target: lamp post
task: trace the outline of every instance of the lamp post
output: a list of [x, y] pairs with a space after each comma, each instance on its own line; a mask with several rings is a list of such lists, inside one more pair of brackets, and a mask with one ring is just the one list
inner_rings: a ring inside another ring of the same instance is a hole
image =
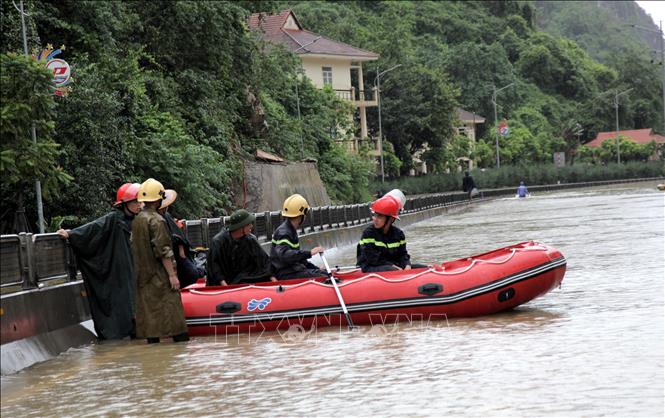
[[497, 94], [501, 91], [515, 84], [511, 83], [497, 90], [495, 86], [493, 86], [492, 102], [494, 111], [495, 133], [496, 157], [497, 168], [500, 168], [499, 139], [498, 126], [497, 104], [496, 100], [497, 98]]
[[[40, 179], [35, 179], [35, 190], [37, 203], [38, 221], [39, 232], [43, 234], [45, 231], [45, 224], [43, 210], [42, 193]], [[21, 18], [22, 33], [24, 52], [26, 56], [29, 56], [27, 41], [26, 28], [24, 16], [28, 14], [24, 12], [24, 4], [22, 0], [19, 2], [20, 8], [13, 2], [15, 8], [19, 11]], [[33, 143], [37, 144], [36, 131], [34, 120], [31, 125], [31, 135]]]
[[403, 64], [398, 64], [388, 69], [381, 72], [379, 72], [377, 67], [377, 74], [375, 78], [375, 85], [377, 93], [378, 116], [379, 128], [379, 140], [380, 156], [381, 178], [383, 184], [385, 181], [384, 165], [383, 148], [382, 122], [381, 115], [380, 85], [380, 78], [385, 74], [401, 66]]
[[632, 88], [620, 92], [617, 90], [615, 91], [614, 106], [615, 104], [616, 127], [616, 136], [617, 158], [617, 162], [619, 165], [621, 161], [620, 158], [620, 151], [619, 128], [619, 119], [618, 115], [619, 101], [619, 96], [620, 96], [629, 92], [634, 89]]
[[[301, 150], [301, 160], [304, 159], [304, 143], [302, 131], [302, 127], [300, 107], [299, 101], [298, 80], [298, 74], [296, 74], [296, 81], [295, 86], [296, 90], [297, 112], [297, 116], [299, 124], [299, 131]], [[318, 36], [310, 42], [301, 46], [293, 51], [294, 54], [321, 39], [321, 36]]]
[[663, 29], [663, 22], [661, 19], [659, 22], [659, 30], [657, 31], [649, 28], [643, 27], [636, 25], [629, 25], [634, 28], [643, 30], [649, 32], [654, 33], [658, 33], [659, 37], [662, 72], [661, 82], [662, 84], [663, 108], [663, 131], [665, 134], [665, 43]]

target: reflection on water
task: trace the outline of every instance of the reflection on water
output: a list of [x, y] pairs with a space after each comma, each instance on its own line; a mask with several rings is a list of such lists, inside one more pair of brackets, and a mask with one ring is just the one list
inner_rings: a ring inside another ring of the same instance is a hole
[[[148, 346], [138, 342], [113, 342], [76, 349], [20, 373], [2, 378], [2, 416], [75, 416], [124, 415], [160, 416], [351, 415], [475, 415], [663, 416], [663, 356], [664, 196], [646, 184], [638, 185], [537, 195], [525, 200], [503, 199], [475, 206], [466, 212], [446, 215], [405, 228], [413, 260], [428, 262], [449, 260], [532, 239], [556, 246], [568, 258], [568, 271], [561, 288], [516, 310], [486, 317], [395, 324], [389, 320], [349, 332], [344, 329], [294, 330], [228, 338], [201, 337], [184, 344], [166, 343]], [[328, 255], [333, 266], [353, 264], [356, 248], [346, 247]]]

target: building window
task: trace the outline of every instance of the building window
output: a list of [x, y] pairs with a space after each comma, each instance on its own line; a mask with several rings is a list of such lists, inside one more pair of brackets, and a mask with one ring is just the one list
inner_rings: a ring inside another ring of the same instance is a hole
[[333, 86], [332, 85], [332, 67], [322, 67], [323, 83], [325, 85]]

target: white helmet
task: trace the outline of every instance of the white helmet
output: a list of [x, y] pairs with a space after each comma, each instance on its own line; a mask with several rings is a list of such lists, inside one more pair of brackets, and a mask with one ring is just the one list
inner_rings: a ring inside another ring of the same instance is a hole
[[386, 196], [390, 196], [394, 198], [399, 204], [399, 208], [401, 211], [404, 207], [406, 202], [406, 198], [404, 194], [401, 190], [397, 189], [393, 189], [386, 194]]

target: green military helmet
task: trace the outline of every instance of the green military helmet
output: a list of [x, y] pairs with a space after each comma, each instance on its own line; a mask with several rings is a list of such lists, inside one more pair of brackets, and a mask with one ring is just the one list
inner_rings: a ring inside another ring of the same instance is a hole
[[227, 227], [229, 231], [234, 231], [247, 225], [255, 221], [255, 215], [250, 213], [244, 209], [239, 209], [231, 214], [229, 221], [229, 223]]

